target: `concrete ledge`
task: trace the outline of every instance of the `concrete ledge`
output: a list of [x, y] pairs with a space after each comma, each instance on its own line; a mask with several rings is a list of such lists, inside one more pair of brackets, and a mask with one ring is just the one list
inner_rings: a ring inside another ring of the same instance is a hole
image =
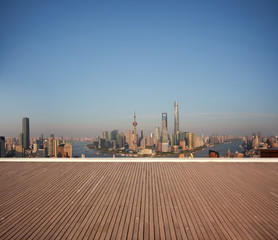
[[233, 163], [240, 162], [244, 163], [245, 162], [250, 162], [265, 163], [270, 162], [274, 163], [278, 162], [278, 158], [222, 158], [217, 158], [219, 159], [213, 158], [2, 158], [1, 157], [0, 162], [80, 162], [88, 162], [143, 162], [229, 162]]

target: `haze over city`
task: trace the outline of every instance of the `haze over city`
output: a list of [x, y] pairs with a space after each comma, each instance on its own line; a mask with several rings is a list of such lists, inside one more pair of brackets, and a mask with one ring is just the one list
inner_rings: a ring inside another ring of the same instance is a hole
[[173, 132], [174, 114], [173, 101], [179, 101], [180, 130], [195, 132], [199, 135], [216, 133], [223, 134], [244, 135], [259, 131], [264, 135], [278, 135], [278, 108], [277, 104], [278, 74], [278, 28], [278, 2], [274, 1], [224, 1], [156, 2], [152, 1], [91, 3], [83, 1], [0, 1], [0, 30], [2, 38], [0, 48], [0, 83], [1, 107], [0, 130], [1, 134], [7, 136], [17, 136], [21, 129], [21, 118], [26, 117], [30, 118], [31, 128], [31, 136], [54, 133], [59, 136], [89, 136], [100, 135], [102, 131], [117, 129], [121, 130], [132, 129], [133, 113], [136, 109], [138, 129], [153, 132], [155, 126], [161, 126], [161, 113], [167, 112], [169, 132]]

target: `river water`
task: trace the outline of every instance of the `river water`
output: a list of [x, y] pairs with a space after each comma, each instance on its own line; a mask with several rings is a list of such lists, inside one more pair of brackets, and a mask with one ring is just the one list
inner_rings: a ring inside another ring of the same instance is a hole
[[[76, 141], [72, 142], [72, 152], [73, 156], [80, 157], [81, 157], [81, 154], [85, 154], [86, 157], [93, 158], [97, 157], [108, 158], [112, 158], [114, 154], [108, 153], [102, 153], [98, 151], [91, 149], [90, 149], [85, 146], [91, 143], [89, 142], [74, 142]], [[231, 150], [230, 151], [233, 155], [236, 151], [240, 152], [241, 150], [240, 145], [244, 142], [233, 142], [235, 143], [220, 144], [216, 145], [213, 147], [194, 153], [194, 157], [197, 158], [208, 157], [209, 155], [209, 151], [210, 149], [214, 150], [219, 151], [221, 157], [223, 157], [227, 152], [229, 148]], [[99, 153], [99, 155], [94, 155], [95, 153]], [[116, 157], [120, 157], [118, 156], [116, 155]]]
[[[112, 158], [113, 156], [113, 154], [109, 153], [102, 153], [98, 151], [91, 149], [90, 149], [85, 146], [91, 143], [89, 142], [85, 142], [73, 141], [72, 144], [72, 155], [76, 157], [81, 157], [81, 154], [86, 154], [84, 155], [88, 158], [100, 157], [105, 158]], [[99, 153], [99, 155], [93, 155], [97, 153]]]
[[220, 156], [220, 157], [224, 157], [228, 150], [229, 148], [230, 150], [230, 151], [233, 155], [237, 150], [237, 152], [241, 152], [242, 150], [243, 149], [239, 147], [244, 143], [241, 141], [236, 142], [223, 144], [214, 145], [216, 146], [212, 147], [211, 147], [195, 153], [193, 154], [195, 158], [208, 157], [209, 157], [209, 150], [215, 150], [219, 152]]

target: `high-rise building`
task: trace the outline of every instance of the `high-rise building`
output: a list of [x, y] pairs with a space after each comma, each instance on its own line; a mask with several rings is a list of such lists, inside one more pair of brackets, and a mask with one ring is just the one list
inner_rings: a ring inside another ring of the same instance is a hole
[[186, 141], [184, 140], [180, 140], [180, 145], [182, 148], [182, 150], [186, 150]]
[[142, 138], [141, 142], [140, 140], [140, 145], [141, 149], [145, 149], [146, 145], [146, 139], [144, 138]]
[[179, 137], [179, 116], [178, 107], [178, 103], [176, 100], [174, 103], [174, 145], [178, 145]]
[[139, 144], [143, 138], [147, 138], [145, 136], [144, 130], [141, 130], [141, 135], [139, 139]]
[[23, 145], [23, 134], [21, 133], [19, 133], [19, 145]]
[[4, 136], [0, 136], [0, 158], [4, 158], [6, 156], [5, 145], [5, 137]]
[[132, 143], [132, 137], [131, 130], [126, 130], [126, 144], [127, 142], [129, 149], [131, 147]]
[[102, 138], [106, 140], [107, 142], [108, 140], [108, 131], [103, 131], [102, 134]]
[[56, 140], [52, 137], [51, 137], [48, 142], [48, 156], [51, 157], [55, 156], [54, 150], [54, 146], [55, 142], [53, 141]]
[[63, 143], [58, 146], [57, 149], [57, 157], [67, 158], [71, 158], [72, 156], [72, 147], [71, 142], [66, 142], [66, 144]]
[[157, 127], [155, 127], [155, 144], [157, 148], [158, 146], [158, 142], [159, 142], [161, 137], [160, 134], [160, 129], [157, 125]]
[[38, 145], [39, 144], [35, 143], [33, 145], [33, 153], [37, 153], [38, 149]]
[[15, 146], [15, 157], [24, 157], [24, 150], [22, 145], [17, 145], [19, 146]]
[[126, 146], [125, 145], [125, 141], [126, 142], [125, 136], [123, 132], [121, 132], [122, 142], [122, 147]]
[[192, 149], [195, 148], [195, 134], [190, 132], [188, 134], [188, 148]]
[[132, 144], [130, 148], [132, 150], [137, 152], [138, 148], [138, 142], [137, 137], [138, 139], [137, 134], [137, 128], [136, 115], [134, 111], [134, 115], [133, 128], [134, 128], [132, 138]]
[[26, 117], [22, 119], [22, 126], [23, 142], [23, 148], [25, 149], [29, 149], [30, 141], [30, 133], [29, 118]]
[[167, 113], [162, 113], [162, 143], [168, 143], [168, 139], [167, 124]]
[[123, 146], [123, 140], [122, 135], [118, 133], [116, 136], [116, 144], [117, 148], [122, 148]]
[[111, 133], [111, 140], [115, 140], [116, 142], [117, 138], [118, 130], [113, 130]]

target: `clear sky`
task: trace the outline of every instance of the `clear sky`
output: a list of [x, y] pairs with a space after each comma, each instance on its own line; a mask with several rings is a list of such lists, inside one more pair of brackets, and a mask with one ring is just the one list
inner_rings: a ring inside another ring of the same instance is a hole
[[30, 117], [31, 136], [39, 136], [40, 132], [48, 136], [51, 132], [58, 136], [91, 136], [100, 135], [102, 131], [117, 129], [121, 130], [132, 129], [133, 111], [136, 110], [139, 132], [142, 128], [148, 133], [154, 130], [154, 126], [161, 126], [161, 112], [168, 112], [169, 132], [173, 131], [174, 109], [174, 100], [179, 102], [180, 130], [208, 134], [215, 133], [241, 135], [250, 134], [254, 131], [261, 131], [263, 135], [278, 135], [278, 0], [158, 1], [56, 1], [1, 0], [0, 5], [0, 135], [16, 137], [21, 130], [21, 118]]

